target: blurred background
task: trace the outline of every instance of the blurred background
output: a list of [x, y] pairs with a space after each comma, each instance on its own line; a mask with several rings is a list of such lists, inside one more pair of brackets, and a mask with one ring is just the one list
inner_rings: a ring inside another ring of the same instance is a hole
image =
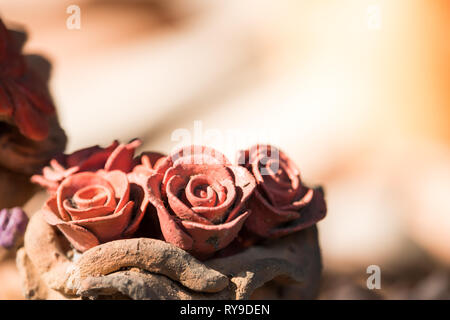
[[[450, 299], [450, 2], [446, 0], [425, 1], [413, 0], [277, 0], [70, 0], [0, 0], [0, 14], [9, 28], [24, 28], [29, 36], [25, 52], [44, 54], [53, 64], [51, 87], [63, 127], [69, 137], [68, 152], [95, 144], [107, 145], [114, 139], [127, 140], [139, 136], [145, 142], [142, 148], [168, 152], [178, 144], [179, 133], [190, 133], [192, 142], [212, 145], [233, 158], [233, 150], [257, 142], [275, 143], [294, 159], [301, 171], [303, 180], [309, 185], [322, 184], [325, 188], [329, 214], [319, 225], [324, 268], [320, 299]], [[21, 299], [20, 282], [12, 259], [0, 264], [0, 299]], [[378, 265], [381, 271], [381, 289], [369, 290], [366, 285], [369, 265]], [[66, 11], [70, 4], [80, 7], [80, 29], [69, 29], [66, 22], [74, 13]], [[31, 212], [43, 203], [39, 194], [24, 207]]]

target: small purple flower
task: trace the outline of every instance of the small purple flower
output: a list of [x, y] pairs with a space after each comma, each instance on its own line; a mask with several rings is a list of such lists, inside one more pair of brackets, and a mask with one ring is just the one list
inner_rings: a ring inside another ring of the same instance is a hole
[[4, 209], [0, 210], [0, 246], [9, 249], [14, 247], [18, 239], [24, 234], [26, 227], [28, 223], [28, 218], [24, 211], [19, 207], [15, 207], [10, 209]]

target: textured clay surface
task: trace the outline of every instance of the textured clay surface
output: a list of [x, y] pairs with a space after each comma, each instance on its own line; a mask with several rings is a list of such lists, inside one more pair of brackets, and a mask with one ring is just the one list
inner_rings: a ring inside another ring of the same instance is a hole
[[254, 291], [270, 281], [286, 281], [298, 284], [298, 298], [310, 299], [316, 297], [321, 270], [320, 251], [315, 227], [250, 248], [236, 255], [201, 262], [185, 251], [163, 241], [146, 238], [139, 238], [113, 241], [92, 248], [82, 254], [78, 253], [74, 255], [66, 240], [37, 213], [31, 219], [25, 237], [25, 246], [18, 252], [17, 263], [22, 279], [24, 295], [30, 299], [219, 299], [249, 299]]

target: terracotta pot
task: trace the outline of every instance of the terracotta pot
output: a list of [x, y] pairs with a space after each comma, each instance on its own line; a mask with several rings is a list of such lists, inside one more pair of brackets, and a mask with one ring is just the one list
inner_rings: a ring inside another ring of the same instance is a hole
[[47, 224], [39, 211], [31, 219], [25, 235], [25, 245], [17, 252], [17, 265], [21, 275], [24, 295], [29, 299], [180, 299], [249, 299], [259, 287], [257, 298], [272, 296], [264, 293], [263, 285], [270, 282], [273, 288], [273, 283], [297, 285], [294, 298], [313, 299], [317, 294], [321, 269], [321, 260], [317, 230], [315, 226], [276, 240], [271, 240], [231, 256], [201, 262], [185, 251], [167, 242], [148, 238], [137, 238], [112, 241], [94, 247], [81, 254], [73, 250], [66, 239], [53, 227]]

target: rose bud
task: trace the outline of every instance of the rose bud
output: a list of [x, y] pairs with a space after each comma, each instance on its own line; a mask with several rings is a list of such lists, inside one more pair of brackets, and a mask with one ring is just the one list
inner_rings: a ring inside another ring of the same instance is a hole
[[156, 172], [148, 178], [147, 183], [149, 200], [157, 210], [161, 231], [165, 240], [189, 252], [195, 256], [204, 259], [231, 243], [241, 229], [245, 221], [250, 214], [246, 207], [246, 202], [255, 188], [255, 181], [251, 174], [245, 168], [232, 165], [222, 154], [211, 148], [196, 146], [183, 148], [159, 161], [155, 168]]
[[41, 211], [45, 220], [52, 226], [56, 226], [76, 249], [82, 252], [101, 243], [129, 237], [135, 233], [144, 215], [148, 202], [143, 186], [135, 183], [130, 183], [125, 172], [116, 170], [110, 171], [100, 170], [96, 172], [82, 172], [73, 174], [61, 182], [56, 192], [46, 203]]
[[20, 207], [15, 207], [10, 209], [4, 209], [0, 210], [0, 246], [6, 249], [10, 249], [18, 245], [22, 238], [27, 226], [28, 222], [28, 217]]
[[62, 180], [75, 173], [80, 172], [94, 172], [101, 169], [108, 171], [119, 170], [126, 173], [131, 171], [134, 165], [134, 150], [139, 147], [141, 143], [140, 139], [136, 139], [127, 144], [120, 144], [115, 140], [110, 146], [103, 148], [97, 145], [79, 150], [71, 154], [60, 154], [50, 161], [50, 165], [43, 168], [42, 175], [33, 175], [31, 181], [44, 187], [51, 193], [55, 192]]
[[293, 162], [281, 151], [271, 145], [257, 145], [238, 154], [238, 163], [248, 169], [256, 179], [257, 187], [249, 202], [249, 207], [253, 213], [245, 223], [245, 229], [260, 237], [267, 238], [277, 238], [310, 227], [326, 216], [326, 205], [322, 188], [308, 188], [302, 184], [299, 171]]

